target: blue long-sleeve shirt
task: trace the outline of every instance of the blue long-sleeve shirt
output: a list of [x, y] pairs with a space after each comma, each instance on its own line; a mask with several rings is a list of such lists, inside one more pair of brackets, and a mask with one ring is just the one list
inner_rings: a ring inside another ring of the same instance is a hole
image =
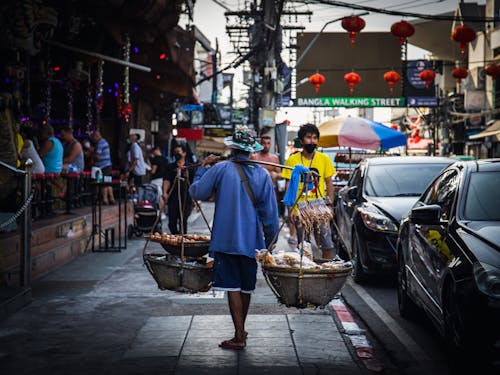
[[[230, 161], [222, 161], [209, 168], [199, 167], [189, 191], [193, 199], [206, 200], [215, 192], [215, 210], [210, 252], [219, 252], [242, 255], [254, 258], [256, 249], [261, 249], [268, 247], [279, 229], [277, 204], [272, 182], [266, 170], [256, 164], [250, 163], [240, 163], [248, 178], [249, 184], [255, 197], [256, 205], [254, 206], [242, 182], [236, 166]], [[249, 159], [241, 155], [236, 155], [237, 159]]]

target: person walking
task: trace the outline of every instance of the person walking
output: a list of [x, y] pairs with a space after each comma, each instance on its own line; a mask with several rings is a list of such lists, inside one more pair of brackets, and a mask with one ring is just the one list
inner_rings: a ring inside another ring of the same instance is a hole
[[[189, 185], [193, 180], [196, 170], [193, 169], [193, 165], [187, 158], [188, 155], [186, 143], [178, 143], [174, 149], [174, 154], [175, 162], [168, 164], [165, 175], [165, 179], [163, 185], [163, 197], [168, 206], [168, 224], [171, 234], [187, 233], [187, 221], [192, 209], [192, 199], [188, 189]], [[181, 211], [182, 213], [182, 222], [181, 219]]]
[[[159, 203], [162, 208], [164, 204], [163, 195], [163, 182], [166, 174], [166, 170], [168, 165], [166, 158], [162, 156], [161, 150], [160, 146], [155, 146], [152, 152], [152, 155], [150, 159], [151, 167], [151, 184], [155, 185], [158, 189]], [[162, 216], [164, 215], [162, 211]]]
[[[297, 197], [299, 198], [299, 202], [306, 200], [312, 200], [318, 198], [328, 198], [329, 203], [333, 203], [334, 193], [332, 180], [332, 176], [336, 173], [333, 164], [328, 156], [316, 150], [320, 134], [318, 128], [313, 124], [304, 124], [299, 128], [298, 135], [299, 140], [303, 150], [292, 155], [286, 160], [285, 165], [291, 167], [300, 164], [319, 174], [319, 178], [315, 178], [313, 189], [306, 195], [303, 191], [303, 181], [301, 180], [298, 187]], [[335, 248], [333, 243], [330, 225], [329, 223], [322, 223], [319, 228], [319, 237], [317, 242], [320, 247], [322, 252], [321, 257], [327, 259], [332, 259], [335, 254]], [[297, 234], [299, 244], [304, 240], [304, 229], [295, 217], [293, 219], [295, 223]], [[285, 179], [290, 180], [292, 172], [290, 169], [283, 169], [282, 175]], [[296, 209], [291, 214], [295, 216]], [[314, 232], [317, 233], [316, 227]]]
[[245, 348], [247, 333], [245, 329], [245, 321], [249, 309], [251, 294], [255, 291], [257, 264], [255, 257], [258, 250], [270, 247], [279, 229], [277, 206], [271, 179], [266, 170], [257, 164], [249, 163], [251, 153], [262, 149], [261, 145], [255, 141], [255, 137], [247, 129], [237, 129], [232, 136], [226, 138], [224, 143], [232, 149], [232, 160], [228, 160], [212, 165], [218, 158], [212, 154], [202, 161], [190, 190], [193, 199], [206, 200], [215, 194], [215, 210], [210, 249], [210, 254], [214, 259], [212, 286], [214, 290], [227, 291], [229, 308], [236, 333], [233, 338], [220, 342], [219, 347], [236, 350]]
[[[275, 154], [271, 152], [272, 141], [270, 136], [265, 135], [261, 136], [260, 143], [262, 150], [251, 155], [251, 160], [275, 163], [275, 164], [279, 164], [279, 157]], [[281, 176], [281, 168], [278, 166], [262, 165], [263, 168], [267, 170], [271, 178], [274, 187], [276, 188], [277, 179]]]
[[129, 134], [130, 149], [127, 155], [128, 157], [128, 169], [125, 174], [126, 177], [129, 181], [133, 179], [134, 186], [137, 188], [142, 185], [142, 180], [146, 173], [146, 166], [141, 148], [137, 142], [138, 142], [140, 138], [140, 134]]
[[[112, 176], [112, 164], [110, 152], [110, 147], [108, 142], [103, 138], [100, 130], [96, 129], [91, 135], [92, 140], [94, 144], [93, 157], [93, 166], [100, 168], [103, 176]], [[112, 186], [106, 186], [102, 188], [102, 196], [103, 204], [115, 204], [115, 201]]]

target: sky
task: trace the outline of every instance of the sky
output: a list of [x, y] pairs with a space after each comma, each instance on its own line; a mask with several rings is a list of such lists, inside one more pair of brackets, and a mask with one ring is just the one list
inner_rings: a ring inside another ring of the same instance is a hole
[[[231, 54], [232, 47], [225, 29], [226, 23], [224, 6], [231, 10], [243, 10], [246, 0], [197, 0], [194, 9], [194, 23], [211, 42], [214, 48], [217, 37], [222, 56], [221, 66], [225, 66], [235, 59], [235, 55]], [[440, 1], [420, 0], [356, 0], [352, 1], [344, 0], [343, 1], [376, 8], [426, 14], [439, 14], [455, 10], [460, 0], [444, 0]], [[313, 12], [310, 23], [306, 17], [299, 18], [298, 24], [305, 26], [305, 32], [319, 32], [326, 22], [341, 17], [351, 15], [360, 11], [353, 11], [349, 9], [320, 4], [310, 5], [296, 3], [295, 10], [300, 11], [309, 10]], [[403, 19], [399, 17], [371, 13], [362, 17], [366, 23], [365, 31], [388, 31], [393, 23]], [[242, 84], [242, 72], [240, 68], [238, 71], [234, 71], [236, 80], [235, 87], [235, 95], [241, 94], [245, 88]], [[426, 58], [426, 51], [410, 46], [408, 59]], [[335, 32], [344, 31], [341, 27], [339, 22], [327, 26], [324, 32]], [[185, 26], [187, 19], [181, 19], [180, 25]], [[484, 4], [486, 0], [480, 0], [475, 3]]]

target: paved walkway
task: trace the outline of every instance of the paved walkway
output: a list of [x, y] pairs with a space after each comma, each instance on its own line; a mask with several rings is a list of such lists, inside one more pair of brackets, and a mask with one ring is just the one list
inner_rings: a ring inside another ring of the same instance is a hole
[[[37, 281], [33, 287], [34, 301], [24, 309], [0, 323], [0, 373], [5, 374], [249, 374], [363, 374], [368, 372], [357, 359], [339, 331], [329, 309], [303, 309], [287, 308], [279, 304], [260, 274], [250, 309], [246, 328], [249, 333], [246, 350], [237, 352], [219, 348], [218, 343], [234, 334], [224, 292], [185, 294], [168, 291], [160, 291], [142, 263], [143, 240], [129, 241], [128, 249], [119, 253], [88, 253]], [[193, 216], [190, 231], [200, 232], [206, 229], [200, 217]], [[286, 246], [285, 238], [280, 238], [280, 246]]]

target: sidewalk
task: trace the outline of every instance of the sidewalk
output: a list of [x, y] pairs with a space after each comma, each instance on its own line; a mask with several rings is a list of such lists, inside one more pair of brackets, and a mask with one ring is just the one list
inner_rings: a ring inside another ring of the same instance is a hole
[[[237, 352], [218, 348], [218, 342], [231, 337], [234, 332], [224, 292], [206, 292], [192, 295], [160, 290], [142, 263], [143, 240], [129, 241], [127, 250], [117, 253], [88, 253], [37, 281], [33, 286], [33, 302], [22, 310], [0, 323], [0, 367], [5, 374], [252, 374], [364, 374], [368, 372], [355, 356], [337, 327], [329, 309], [299, 309], [280, 306], [260, 273], [256, 292], [252, 299], [246, 328], [249, 333], [246, 350]], [[202, 218], [195, 214], [190, 221], [190, 231], [199, 232], [207, 230]], [[282, 234], [278, 246], [288, 246]]]

